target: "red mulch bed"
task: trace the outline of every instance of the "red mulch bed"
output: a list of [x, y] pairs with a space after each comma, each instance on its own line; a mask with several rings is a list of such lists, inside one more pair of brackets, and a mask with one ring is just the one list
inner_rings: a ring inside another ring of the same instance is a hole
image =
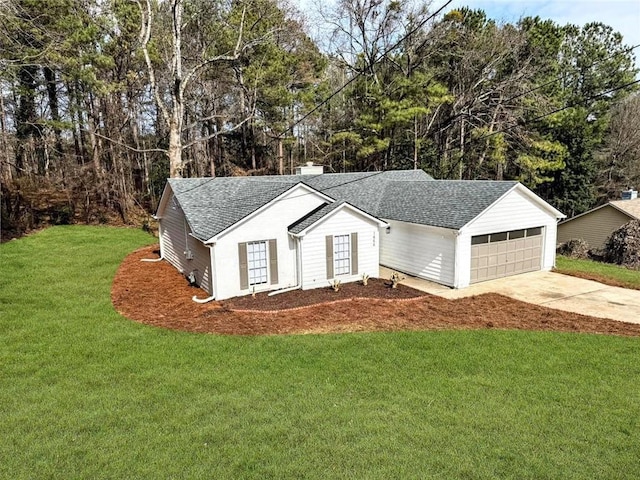
[[[127, 318], [143, 323], [160, 327], [195, 332], [237, 335], [250, 335], [390, 331], [461, 329], [507, 329], [538, 330], [640, 336], [640, 325], [586, 316], [529, 304], [496, 294], [487, 294], [455, 300], [450, 300], [420, 292], [404, 286], [394, 289], [386, 287], [383, 281], [370, 281], [370, 285], [347, 284], [337, 293], [328, 288], [284, 293], [270, 297], [261, 294], [205, 304], [197, 304], [191, 300], [192, 296], [207, 297], [206, 292], [192, 286], [166, 261], [154, 263], [141, 262], [141, 258], [158, 258], [158, 246], [152, 246], [135, 251], [123, 261], [115, 277], [112, 289], [112, 301], [116, 309]], [[308, 305], [319, 301], [324, 303]]]

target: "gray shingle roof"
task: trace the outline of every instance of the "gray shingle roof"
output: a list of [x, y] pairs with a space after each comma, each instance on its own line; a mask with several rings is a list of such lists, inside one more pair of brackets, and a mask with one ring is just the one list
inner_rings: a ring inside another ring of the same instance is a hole
[[183, 210], [194, 235], [201, 240], [205, 241], [226, 229], [299, 183], [303, 183], [338, 201], [320, 208], [304, 217], [290, 227], [292, 232], [298, 233], [330, 212], [342, 202], [346, 202], [376, 217], [455, 229], [461, 228], [514, 186], [518, 182], [480, 181], [457, 181], [435, 180], [422, 171], [407, 170], [403, 171], [369, 172], [338, 174], [247, 177], [224, 177], [189, 179], [169, 179], [168, 182]]
[[203, 179], [169, 179], [168, 181], [186, 217], [194, 236], [203, 241], [207, 240], [231, 226], [294, 186], [297, 182], [286, 181], [278, 182], [247, 182], [248, 177], [216, 177]]
[[288, 230], [294, 234], [298, 234], [324, 217], [341, 205], [347, 203], [343, 201], [337, 201], [332, 203], [322, 205], [289, 226]]
[[389, 182], [386, 186], [382, 202], [377, 211], [379, 217], [389, 219], [453, 229], [460, 229], [472, 220], [518, 183], [514, 181], [465, 181], [435, 180], [428, 182], [405, 182], [399, 181]]

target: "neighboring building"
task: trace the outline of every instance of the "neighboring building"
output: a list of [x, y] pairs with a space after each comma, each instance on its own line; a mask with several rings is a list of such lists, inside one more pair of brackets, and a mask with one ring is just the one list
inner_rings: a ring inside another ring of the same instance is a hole
[[472, 283], [534, 270], [549, 270], [554, 266], [557, 220], [565, 216], [518, 182], [504, 181], [456, 181], [434, 180], [422, 171], [388, 171], [359, 173], [248, 177], [226, 177], [168, 180], [158, 209], [161, 255], [217, 300], [261, 291], [295, 288], [307, 289], [326, 286], [335, 279], [346, 282], [358, 280], [362, 275], [379, 276], [379, 264], [455, 288], [463, 288]]
[[620, 227], [631, 220], [640, 220], [640, 201], [637, 197], [637, 191], [629, 190], [622, 193], [622, 198], [628, 198], [624, 200], [611, 201], [606, 204], [564, 221], [558, 225], [558, 243], [563, 243], [573, 239], [584, 239], [591, 249], [603, 249], [609, 236]]

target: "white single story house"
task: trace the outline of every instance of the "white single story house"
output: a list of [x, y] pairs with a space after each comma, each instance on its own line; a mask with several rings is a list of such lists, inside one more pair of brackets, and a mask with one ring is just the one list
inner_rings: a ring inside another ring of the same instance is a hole
[[168, 180], [157, 211], [161, 256], [208, 293], [210, 297], [218, 300], [263, 291], [325, 287], [335, 280], [346, 282], [356, 281], [364, 275], [378, 277], [380, 264], [399, 271], [455, 288], [462, 288], [476, 282], [536, 270], [550, 270], [555, 264], [556, 222], [565, 216], [521, 184], [513, 181], [460, 181], [436, 180], [420, 170], [335, 174], [311, 174], [253, 177], [223, 177]]

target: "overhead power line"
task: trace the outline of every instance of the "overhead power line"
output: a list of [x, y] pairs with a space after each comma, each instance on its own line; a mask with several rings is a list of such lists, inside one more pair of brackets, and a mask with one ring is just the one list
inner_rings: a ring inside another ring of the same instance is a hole
[[[517, 123], [513, 123], [512, 125], [481, 136], [477, 138], [473, 138], [460, 144], [459, 146], [447, 148], [440, 153], [443, 153], [454, 150], [458, 150], [472, 143], [477, 142], [492, 137], [501, 133], [506, 133], [512, 130], [521, 124]], [[595, 100], [599, 98], [640, 83], [640, 79], [638, 79], [597, 94], [586, 98], [585, 101]], [[565, 105], [565, 106], [558, 108], [532, 119], [528, 120], [525, 124], [533, 123], [555, 114], [576, 107], [573, 105]], [[464, 154], [460, 159], [460, 161], [453, 165], [450, 172], [459, 167], [460, 163], [464, 157]]]
[[347, 81], [299, 119], [294, 122], [276, 136], [276, 138], [280, 138], [292, 129], [314, 113], [336, 96], [362, 75], [365, 71], [369, 70], [376, 64], [399, 46], [408, 38], [421, 29], [424, 25], [442, 12], [454, 0], [448, 0], [432, 14], [423, 20], [417, 25], [393, 44], [373, 59], [370, 64], [359, 70]]

